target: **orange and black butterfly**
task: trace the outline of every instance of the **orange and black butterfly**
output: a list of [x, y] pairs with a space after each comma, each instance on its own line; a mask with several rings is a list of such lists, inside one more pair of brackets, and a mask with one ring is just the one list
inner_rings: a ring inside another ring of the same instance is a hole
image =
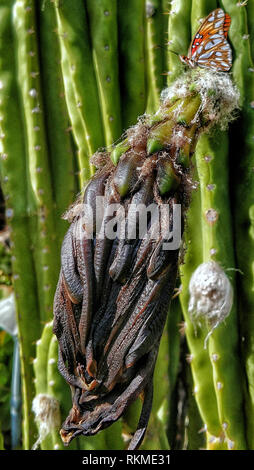
[[191, 44], [187, 56], [181, 55], [179, 56], [182, 62], [193, 68], [197, 66], [212, 69], [212, 70], [225, 72], [229, 71], [232, 65], [232, 52], [229, 44], [227, 40], [228, 31], [230, 26], [231, 20], [230, 16], [224, 12], [220, 7], [210, 13], [202, 23]]

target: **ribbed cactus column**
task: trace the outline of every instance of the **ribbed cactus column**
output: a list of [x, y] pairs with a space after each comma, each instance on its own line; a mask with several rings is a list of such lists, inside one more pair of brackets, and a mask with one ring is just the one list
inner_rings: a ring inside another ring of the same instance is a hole
[[194, 271], [203, 261], [202, 253], [200, 249], [200, 238], [202, 241], [202, 233], [200, 230], [200, 226], [197, 222], [200, 218], [201, 209], [200, 202], [200, 194], [198, 191], [193, 194], [191, 206], [188, 215], [188, 224], [186, 232], [186, 251], [184, 264], [180, 268], [182, 279], [182, 286], [181, 301], [185, 322], [185, 332], [187, 339], [189, 349], [189, 353], [187, 360], [191, 368], [193, 379], [193, 393], [198, 405], [200, 414], [204, 424], [204, 432], [208, 432], [210, 436], [207, 443], [209, 447], [214, 444], [215, 439], [219, 440], [221, 433], [221, 426], [220, 426], [215, 392], [213, 384], [212, 369], [207, 349], [204, 349], [205, 339], [207, 332], [200, 329], [196, 329], [190, 319], [188, 311], [189, 297], [189, 282]]
[[[198, 291], [193, 292], [190, 285], [191, 302], [194, 301], [193, 310], [194, 316], [200, 300], [198, 296], [202, 291], [203, 283], [207, 285], [203, 292], [203, 312], [201, 307], [199, 312], [205, 320], [207, 314], [207, 323], [210, 328], [217, 327], [210, 336], [208, 342], [209, 355], [212, 366], [212, 373], [217, 402], [220, 424], [225, 435], [228, 448], [245, 449], [246, 445], [244, 432], [243, 405], [243, 378], [239, 380], [242, 373], [238, 352], [240, 347], [239, 340], [237, 312], [237, 301], [234, 277], [234, 259], [232, 233], [232, 224], [227, 195], [229, 190], [228, 181], [227, 136], [218, 132], [217, 139], [200, 141], [196, 154], [196, 161], [200, 183], [202, 224], [203, 266], [203, 270], [200, 274]], [[234, 300], [232, 298], [234, 289]], [[217, 291], [213, 292], [214, 287]]]
[[147, 74], [147, 103], [146, 112], [154, 112], [160, 103], [160, 94], [162, 89], [165, 84], [163, 74], [165, 72], [164, 67], [164, 49], [160, 46], [166, 41], [164, 25], [165, 24], [164, 17], [165, 13], [163, 4], [161, 0], [145, 0], [145, 15], [146, 19], [145, 23], [146, 33], [146, 52]]
[[161, 341], [158, 356], [157, 364], [154, 373], [154, 390], [155, 390], [152, 409], [146, 436], [144, 443], [141, 447], [141, 450], [153, 450], [160, 449], [165, 450], [169, 449], [169, 443], [167, 435], [167, 432], [170, 408], [169, 394], [171, 383], [170, 378], [168, 373], [169, 367], [168, 368], [169, 354], [169, 344], [170, 340], [167, 329], [164, 330]]
[[[218, 251], [218, 243], [224, 244], [225, 250], [230, 250], [230, 243], [228, 237], [229, 229], [227, 233], [221, 229], [216, 230], [217, 226], [224, 223], [225, 218], [229, 218], [226, 226], [230, 226], [230, 221], [229, 214], [230, 208], [219, 204], [216, 209], [213, 206], [213, 194], [225, 188], [229, 188], [227, 180], [227, 171], [224, 175], [224, 180], [215, 181], [224, 174], [218, 171], [215, 175], [213, 169], [220, 165], [220, 160], [224, 161], [225, 168], [228, 159], [227, 136], [218, 132], [212, 139], [207, 136], [202, 136], [196, 150], [196, 162], [200, 187], [201, 201], [200, 214], [202, 230], [202, 235], [203, 251], [202, 262], [206, 262], [211, 259], [216, 259], [224, 267], [225, 262], [222, 258], [223, 249]], [[221, 395], [220, 382], [216, 376], [216, 372], [214, 366], [219, 364], [216, 359], [219, 355], [213, 352], [212, 346], [209, 350], [209, 357], [212, 367], [210, 379], [214, 382], [214, 387], [216, 398], [214, 404], [217, 408], [221, 429], [217, 438], [208, 431], [208, 447], [215, 448], [225, 445], [230, 449], [231, 441], [229, 437], [226, 444], [223, 444], [223, 436], [225, 428], [229, 424], [223, 424], [223, 414], [221, 408]], [[195, 34], [200, 22], [209, 12], [217, 7], [216, 1], [212, 0], [208, 2], [204, 1], [199, 2], [194, 0], [192, 4], [192, 34]], [[235, 309], [230, 319], [234, 317], [233, 324], [233, 329], [236, 336], [234, 340], [231, 344], [232, 349], [236, 348], [238, 343], [236, 322], [237, 322]], [[217, 149], [221, 140], [225, 144], [221, 146], [220, 156], [217, 155], [213, 148]], [[226, 361], [231, 359], [231, 351], [229, 347], [228, 353], [224, 356]], [[234, 258], [232, 248], [231, 249], [231, 262], [233, 267], [234, 265]], [[240, 440], [238, 446], [245, 446], [244, 440]], [[209, 182], [205, 177], [204, 172], [209, 173]], [[213, 244], [215, 238], [217, 241], [216, 248]], [[207, 203], [210, 195], [212, 200], [210, 200], [211, 204]], [[231, 388], [229, 383], [225, 386]], [[230, 375], [228, 382], [232, 379]], [[219, 197], [215, 201], [220, 201]], [[229, 312], [231, 306], [228, 306]], [[210, 236], [210, 244], [208, 241]]]
[[0, 430], [0, 450], [4, 450], [4, 441], [2, 432]]
[[135, 123], [138, 116], [144, 114], [147, 97], [146, 92], [145, 55], [145, 31], [144, 26], [145, 4], [145, 0], [138, 1], [132, 0], [125, 2], [119, 0], [117, 4], [118, 18], [118, 33], [119, 55], [119, 61], [122, 65], [119, 68], [119, 74], [121, 97], [122, 126], [124, 130]]
[[253, 2], [248, 2], [249, 10], [245, 7], [246, 2], [230, 1], [220, 1], [221, 6], [232, 16], [232, 24], [228, 34], [236, 57], [233, 66], [233, 75], [241, 94], [242, 111], [237, 128], [232, 130], [230, 151], [231, 171], [234, 190], [232, 196], [234, 211], [235, 240], [237, 256], [237, 266], [240, 271], [237, 277], [239, 304], [240, 329], [242, 342], [241, 346], [247, 379], [245, 391], [245, 410], [247, 430], [247, 439], [249, 447], [253, 449], [254, 441], [254, 396], [253, 389], [254, 341], [253, 330], [254, 326], [253, 317], [254, 300], [253, 289], [254, 281], [253, 270], [254, 248], [253, 225], [253, 200], [254, 182], [253, 163], [254, 141], [254, 108], [253, 104], [254, 96], [253, 90], [254, 86], [254, 69], [252, 51], [253, 42], [252, 33], [253, 18], [250, 13], [253, 9]]
[[[200, 250], [200, 239], [202, 236], [199, 223], [201, 210], [200, 201], [200, 193], [198, 187], [192, 192], [192, 198], [190, 207], [188, 211], [186, 232], [184, 237], [186, 252], [184, 256], [184, 263], [180, 266], [181, 278], [181, 293], [180, 297], [185, 321], [184, 328], [184, 332], [186, 335], [190, 352], [187, 358], [187, 363], [190, 365], [194, 381], [193, 386], [193, 390], [189, 390], [189, 393], [193, 394], [198, 404], [200, 414], [205, 424], [205, 429], [208, 428], [211, 435], [219, 436], [220, 430], [215, 394], [213, 391], [213, 385], [210, 362], [207, 352], [203, 348], [204, 344], [205, 334], [200, 331], [197, 333], [192, 324], [188, 315], [188, 298], [189, 300], [188, 288], [191, 275], [194, 270], [202, 261], [202, 256]], [[183, 72], [183, 67], [176, 55], [171, 52], [171, 50], [180, 53], [186, 53], [190, 43], [192, 31], [191, 30], [191, 1], [175, 1], [172, 2], [169, 18], [168, 65], [168, 84], [173, 83], [176, 78]], [[198, 176], [196, 171], [193, 176], [193, 180], [197, 181]], [[206, 13], [208, 13], [212, 8], [207, 7]], [[193, 30], [193, 34], [197, 26], [196, 21]], [[195, 163], [195, 154], [193, 158]]]
[[[234, 446], [238, 448], [245, 448], [246, 444], [243, 431], [243, 423], [240, 431], [235, 430], [235, 439], [229, 436], [230, 420], [234, 427], [234, 419], [229, 418], [230, 412], [234, 417], [236, 410], [232, 410], [232, 400], [227, 396], [227, 391], [232, 390], [235, 386], [239, 372], [239, 363], [237, 358], [238, 338], [236, 311], [235, 306], [227, 323], [228, 329], [233, 332], [226, 337], [232, 339], [227, 350], [223, 349], [223, 354], [215, 351], [216, 347], [215, 343], [220, 331], [222, 335], [217, 343], [218, 352], [224, 344], [222, 327], [211, 335], [209, 341], [209, 353], [205, 350], [207, 333], [204, 325], [203, 333], [198, 327], [198, 319], [195, 327], [190, 323], [189, 312], [195, 313], [198, 303], [198, 298], [194, 300], [191, 292], [191, 300], [189, 300], [189, 289], [191, 276], [196, 268], [204, 262], [215, 259], [224, 267], [234, 268], [232, 243], [229, 239], [229, 235], [232, 231], [229, 220], [225, 222], [229, 216], [229, 207], [225, 207], [226, 195], [222, 196], [220, 192], [228, 187], [228, 172], [224, 173], [224, 180], [218, 179], [223, 177], [222, 169], [227, 168], [227, 137], [218, 133], [212, 139], [206, 136], [202, 136], [197, 146], [196, 155], [196, 161], [198, 172], [197, 176], [200, 182], [200, 194], [196, 193], [188, 216], [189, 220], [187, 231], [187, 252], [185, 256], [185, 264], [181, 267], [183, 285], [182, 302], [186, 323], [186, 334], [190, 350], [189, 362], [190, 362], [194, 379], [194, 392], [205, 427], [208, 432], [207, 441], [208, 449], [223, 445], [223, 435], [226, 434], [226, 445], [230, 448]], [[217, 6], [216, 2], [194, 2], [192, 4], [192, 22], [193, 28], [192, 35], [196, 32], [200, 21]], [[242, 390], [237, 391], [238, 403], [233, 400], [239, 414], [239, 422], [242, 422], [241, 408], [242, 404]], [[223, 361], [229, 362], [232, 366], [230, 375], [222, 381], [221, 372], [226, 369]], [[196, 244], [196, 240], [201, 240], [203, 247], [203, 254]], [[208, 262], [206, 277], [208, 283], [210, 266]], [[226, 262], [223, 258], [227, 252], [231, 260]], [[228, 232], [220, 228], [220, 223], [228, 228]], [[200, 293], [201, 291], [202, 277], [200, 277]], [[209, 405], [205, 402], [209, 396]], [[218, 249], [222, 244], [225, 249]], [[228, 311], [231, 307], [229, 298]], [[225, 413], [229, 417], [225, 420]], [[200, 225], [196, 224], [200, 219]]]
[[[184, 53], [188, 48], [191, 36], [190, 31], [191, 27], [190, 20], [191, 0], [183, 1], [171, 1], [167, 17], [168, 21], [167, 50], [167, 64], [166, 68], [167, 74], [167, 82], [169, 86], [178, 78], [183, 71], [183, 67], [176, 53]], [[180, 290], [176, 293], [177, 297], [172, 304], [171, 310], [168, 321], [169, 333], [169, 345], [170, 349], [169, 360], [170, 379], [171, 395], [170, 404], [171, 414], [170, 419], [169, 434], [173, 447], [180, 445], [179, 440], [184, 438], [178, 435], [178, 419], [178, 414], [177, 405], [179, 398], [178, 392], [179, 382], [178, 374], [180, 370], [187, 366], [181, 363], [181, 338], [180, 327], [182, 320], [182, 308], [180, 304], [180, 299], [179, 294], [182, 289], [181, 281], [179, 281]], [[191, 214], [193, 203], [192, 201], [188, 213]], [[187, 231], [189, 227], [190, 215], [188, 215], [188, 220]]]
[[0, 33], [0, 122], [1, 128], [0, 132], [1, 158], [1, 182], [5, 197], [7, 222], [11, 229], [12, 270], [13, 274], [13, 284], [16, 296], [17, 313], [21, 362], [23, 409], [23, 445], [26, 449], [30, 448], [35, 430], [31, 408], [34, 391], [33, 374], [31, 360], [35, 353], [35, 341], [39, 338], [41, 327], [37, 291], [36, 276], [33, 257], [31, 249], [32, 239], [27, 208], [29, 179], [27, 175], [25, 155], [26, 149], [24, 135], [24, 125], [22, 107], [20, 103], [19, 88], [16, 80], [17, 74], [15, 63], [14, 48], [7, 48], [6, 43], [13, 44], [14, 36], [12, 21], [12, 7], [14, 2], [1, 2], [0, 21], [1, 35]]
[[[80, 173], [80, 178], [81, 186], [88, 180], [92, 173], [92, 168], [89, 164], [89, 158], [96, 149], [104, 145], [104, 139], [97, 87], [95, 73], [93, 66], [91, 49], [89, 43], [89, 35], [87, 17], [85, 6], [83, 0], [76, 0], [75, 3], [69, 0], [60, 3], [56, 0], [54, 2], [57, 19], [57, 31], [60, 42], [61, 54], [61, 64], [66, 100], [74, 137], [78, 150], [78, 162]], [[86, 78], [84, 87], [84, 77]]]
[[13, 12], [13, 18], [15, 34], [15, 49], [17, 65], [17, 78], [23, 111], [25, 140], [27, 154], [28, 200], [28, 212], [31, 222], [31, 233], [33, 240], [33, 252], [37, 275], [41, 322], [45, 321], [51, 317], [53, 297], [56, 281], [57, 267], [54, 255], [55, 251], [56, 229], [54, 218], [54, 209], [50, 168], [45, 125], [45, 119], [41, 87], [41, 79], [39, 66], [38, 31], [36, 20], [35, 3], [31, 0], [18, 0], [14, 3]]
[[73, 201], [76, 190], [75, 184], [77, 179], [74, 174], [75, 170], [73, 137], [70, 120], [66, 104], [62, 73], [60, 47], [57, 32], [57, 28], [56, 13], [52, 2], [41, 0], [37, 4], [37, 12], [39, 20], [39, 48], [41, 56], [41, 66], [40, 70], [42, 81], [42, 92], [46, 119], [45, 124], [47, 134], [52, 180], [54, 204], [54, 209], [56, 224], [56, 242], [61, 243], [66, 229], [66, 221], [62, 220], [62, 215]]
[[92, 47], [93, 60], [95, 69], [96, 80], [98, 88], [99, 94], [101, 114], [103, 119], [103, 125], [106, 145], [110, 145], [122, 135], [121, 115], [120, 92], [119, 83], [118, 47], [117, 14], [117, 0], [99, 0], [95, 2], [92, 0], [86, 0], [86, 6], [88, 14]]
[[35, 377], [36, 401], [33, 403], [37, 406], [33, 406], [35, 414], [35, 418], [38, 424], [39, 436], [37, 440], [33, 444], [34, 448], [38, 448], [39, 444], [41, 449], [52, 449], [53, 447], [52, 437], [50, 434], [51, 429], [47, 429], [46, 416], [43, 422], [43, 417], [39, 405], [40, 401], [40, 397], [45, 397], [47, 393], [47, 376], [48, 354], [49, 346], [52, 335], [52, 321], [45, 324], [41, 338], [37, 340], [36, 347], [36, 357], [33, 362]]
[[191, 6], [191, 0], [173, 0], [171, 3], [171, 10], [169, 11], [168, 30], [168, 61], [167, 65], [168, 81], [167, 79], [169, 85], [183, 72], [183, 67], [178, 56], [173, 52], [180, 54], [185, 54], [187, 51], [190, 43], [191, 37], [191, 26], [190, 22]]

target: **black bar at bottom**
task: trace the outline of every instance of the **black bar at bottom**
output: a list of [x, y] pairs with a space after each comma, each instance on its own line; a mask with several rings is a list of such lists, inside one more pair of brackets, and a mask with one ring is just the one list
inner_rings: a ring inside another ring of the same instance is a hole
[[1, 451], [0, 454], [1, 467], [4, 463], [7, 465], [18, 463], [18, 465], [28, 462], [32, 465], [44, 464], [48, 464], [64, 465], [65, 469], [69, 464], [72, 468], [84, 468], [88, 466], [95, 469], [102, 466], [106, 468], [118, 469], [125, 465], [129, 467], [142, 465], [165, 466], [170, 466], [174, 468], [184, 464], [207, 463], [217, 462], [221, 464], [225, 460], [228, 466], [231, 461], [236, 464], [237, 461], [243, 465], [245, 459], [251, 451], [205, 451], [201, 450], [195, 451], [159, 451], [155, 450], [147, 451], [112, 451], [108, 450], [96, 451], [68, 450], [70, 451], [26, 451], [21, 450], [17, 451]]

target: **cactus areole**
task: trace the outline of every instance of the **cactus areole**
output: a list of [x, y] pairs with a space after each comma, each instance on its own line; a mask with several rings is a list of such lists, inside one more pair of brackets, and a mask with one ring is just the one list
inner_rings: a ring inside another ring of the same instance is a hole
[[[200, 134], [208, 131], [215, 126], [225, 128], [234, 117], [238, 107], [239, 95], [228, 74], [199, 68], [185, 72], [173, 85], [162, 92], [160, 106], [156, 114], [142, 116], [135, 125], [127, 130], [121, 143], [111, 149], [94, 154], [91, 162], [97, 167], [97, 171], [74, 206], [68, 212], [66, 216], [71, 223], [62, 245], [61, 268], [54, 304], [54, 331], [59, 341], [59, 371], [71, 387], [72, 395], [72, 408], [61, 429], [62, 440], [67, 445], [78, 435], [90, 436], [107, 427], [120, 418], [132, 402], [141, 396], [143, 405], [137, 428], [129, 443], [129, 449], [137, 449], [141, 443], [146, 430], [152, 405], [153, 385], [153, 373], [161, 337], [177, 276], [180, 244], [191, 193], [193, 186], [191, 157]], [[140, 224], [141, 215], [145, 213], [146, 224]]]

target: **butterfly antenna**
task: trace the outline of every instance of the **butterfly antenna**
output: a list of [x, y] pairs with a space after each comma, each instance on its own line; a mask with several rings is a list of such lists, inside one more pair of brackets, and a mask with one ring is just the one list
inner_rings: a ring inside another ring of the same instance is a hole
[[168, 52], [175, 53], [173, 54], [178, 55], [180, 54], [172, 50], [168, 49]]
[[160, 45], [156, 45], [154, 48], [156, 49], [160, 48], [168, 52], [171, 52], [177, 55], [179, 55], [178, 53], [172, 50], [171, 50], [164, 46]]

